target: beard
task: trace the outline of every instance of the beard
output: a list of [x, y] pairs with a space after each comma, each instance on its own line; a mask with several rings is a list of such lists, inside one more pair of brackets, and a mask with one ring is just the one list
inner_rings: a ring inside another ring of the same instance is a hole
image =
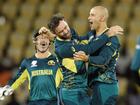
[[71, 39], [71, 34], [69, 30], [68, 32], [62, 35], [58, 35], [58, 37], [64, 40]]
[[58, 37], [64, 40], [70, 39], [72, 37], [70, 36], [60, 36]]

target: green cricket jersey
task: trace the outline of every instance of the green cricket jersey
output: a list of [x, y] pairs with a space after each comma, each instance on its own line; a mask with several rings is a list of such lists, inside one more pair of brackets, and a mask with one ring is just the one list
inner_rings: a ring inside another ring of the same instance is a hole
[[51, 55], [47, 58], [40, 59], [35, 57], [36, 56], [30, 57], [32, 58], [25, 59], [22, 61], [21, 66], [20, 66], [16, 76], [10, 81], [9, 80], [9, 85], [12, 86], [13, 89], [15, 89], [19, 86], [27, 79], [28, 79], [29, 83], [29, 91], [30, 95], [29, 100], [32, 101], [45, 99], [46, 100], [56, 100], [57, 98], [57, 87], [58, 87], [60, 83], [63, 78], [61, 71], [57, 62], [56, 57], [50, 54]]
[[93, 54], [92, 53], [89, 57], [89, 68], [88, 73], [89, 71], [89, 77], [88, 79], [89, 83], [88, 83], [90, 87], [92, 87], [94, 82], [95, 82], [99, 81], [97, 82], [111, 83], [115, 83], [117, 82], [115, 66], [116, 66], [116, 61], [119, 55], [120, 44], [118, 39], [116, 36], [112, 37], [111, 37], [109, 42], [106, 44]]
[[[79, 61], [74, 61], [73, 56], [74, 53], [78, 51], [83, 51], [88, 54], [93, 53], [105, 44], [108, 40], [109, 39], [107, 35], [102, 35], [101, 37], [94, 40], [90, 39], [91, 41], [88, 43], [89, 40], [83, 40], [79, 42], [73, 38], [74, 39], [68, 40], [63, 40], [57, 37], [55, 41], [55, 51], [59, 59], [59, 60], [63, 67], [64, 65], [63, 73], [64, 79], [62, 83], [63, 88], [64, 87], [71, 88], [86, 87], [87, 85], [87, 74], [85, 62]], [[74, 34], [76, 37], [75, 33]], [[78, 37], [77, 39], [79, 40]]]

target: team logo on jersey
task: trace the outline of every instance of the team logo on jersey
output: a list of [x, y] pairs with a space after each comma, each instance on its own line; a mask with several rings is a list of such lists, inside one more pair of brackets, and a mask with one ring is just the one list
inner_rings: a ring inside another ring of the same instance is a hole
[[111, 46], [111, 44], [113, 43], [109, 42], [105, 45], [110, 46]]
[[48, 65], [55, 65], [55, 61], [53, 60], [49, 60], [48, 63]]
[[35, 60], [31, 62], [31, 67], [37, 67], [37, 60], [36, 62]]
[[74, 53], [76, 51], [74, 47], [72, 45], [71, 49]]
[[95, 36], [91, 36], [88, 41], [90, 42], [94, 37]]

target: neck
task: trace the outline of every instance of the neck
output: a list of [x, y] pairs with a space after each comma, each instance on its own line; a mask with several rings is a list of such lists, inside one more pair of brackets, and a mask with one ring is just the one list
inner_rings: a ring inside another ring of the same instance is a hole
[[44, 52], [45, 53], [38, 52], [35, 54], [36, 58], [47, 58], [52, 54], [48, 51]]
[[107, 23], [103, 23], [98, 27], [100, 28], [96, 29], [96, 36], [99, 36], [103, 34], [101, 33], [104, 33], [108, 28], [106, 24]]
[[71, 39], [72, 38], [68, 39], [63, 39], [59, 37], [55, 37], [59, 40], [62, 41], [70, 41]]

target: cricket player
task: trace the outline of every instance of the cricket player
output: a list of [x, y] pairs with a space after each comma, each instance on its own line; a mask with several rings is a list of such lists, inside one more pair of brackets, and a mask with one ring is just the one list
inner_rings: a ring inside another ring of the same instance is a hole
[[[117, 98], [118, 94], [118, 81], [116, 77], [116, 69], [115, 71], [116, 61], [117, 59], [119, 54], [120, 44], [118, 38], [115, 36], [111, 37], [110, 37], [108, 42], [98, 50], [94, 53], [89, 55], [88, 56], [78, 52], [74, 54], [75, 59], [78, 60], [82, 60], [88, 61], [89, 65], [88, 72], [88, 85], [92, 90], [93, 88], [93, 93], [91, 103], [91, 105], [115, 105], [116, 103]], [[108, 16], [109, 16], [108, 11], [105, 7], [101, 6], [94, 6], [90, 11], [89, 17], [88, 18], [91, 29], [92, 31], [93, 29], [95, 33], [94, 34], [95, 38], [97, 38], [103, 35], [106, 30], [108, 30], [107, 24]]]
[[[64, 79], [62, 83], [61, 90], [62, 88], [62, 99], [65, 105], [89, 105], [89, 98], [87, 95], [87, 72], [85, 66], [85, 62], [79, 61], [74, 61], [73, 56], [73, 54], [77, 51], [84, 51], [87, 53], [93, 53], [107, 42], [109, 38], [106, 34], [102, 35], [101, 37], [94, 40], [92, 40], [93, 36], [91, 37], [90, 38], [89, 43], [87, 44], [80, 44], [77, 40], [79, 37], [75, 40], [76, 36], [77, 37], [75, 32], [73, 31], [75, 30], [70, 30], [69, 26], [68, 25], [62, 16], [55, 15], [51, 20], [49, 24], [49, 27], [52, 32], [57, 35], [55, 42], [55, 50], [57, 57], [58, 55], [59, 60], [64, 68], [63, 69], [63, 73]], [[113, 32], [109, 30], [110, 36], [114, 36], [114, 29]], [[117, 31], [115, 29], [115, 33], [121, 31], [119, 27], [119, 30], [117, 27]], [[41, 31], [45, 31], [45, 27], [42, 27]], [[82, 37], [82, 39], [86, 39], [84, 38]], [[108, 31], [107, 29], [106, 31]], [[91, 31], [90, 33], [92, 33]]]
[[36, 53], [30, 58], [24, 59], [21, 64], [18, 71], [16, 76], [11, 80], [9, 82], [6, 86], [0, 89], [0, 93], [1, 98], [5, 98], [3, 97], [6, 96], [11, 95], [13, 91], [19, 87], [25, 80], [28, 80], [29, 84], [28, 86], [29, 90], [29, 100], [28, 105], [58, 105], [59, 103], [57, 97], [57, 91], [60, 84], [63, 78], [60, 67], [55, 56], [51, 54], [49, 50], [50, 44], [50, 37], [46, 35], [46, 33], [39, 34], [38, 32], [33, 35], [33, 42], [35, 45]]

